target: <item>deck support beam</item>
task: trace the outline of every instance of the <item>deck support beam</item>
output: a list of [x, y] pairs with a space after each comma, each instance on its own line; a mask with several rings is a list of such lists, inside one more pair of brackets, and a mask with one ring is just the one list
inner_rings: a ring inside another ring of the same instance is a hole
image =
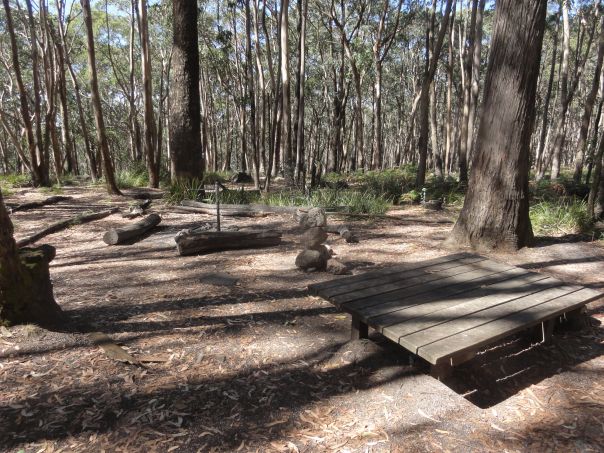
[[360, 317], [356, 315], [352, 315], [351, 334], [351, 341], [362, 339], [368, 339], [368, 325], [360, 319]]

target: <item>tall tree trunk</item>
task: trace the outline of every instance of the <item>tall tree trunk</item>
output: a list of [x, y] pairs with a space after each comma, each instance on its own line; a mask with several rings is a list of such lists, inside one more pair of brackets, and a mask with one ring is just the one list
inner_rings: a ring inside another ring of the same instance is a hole
[[466, 151], [468, 156], [468, 160], [471, 160], [473, 148], [474, 128], [475, 119], [477, 111], [477, 106], [479, 90], [482, 45], [483, 25], [483, 15], [485, 7], [485, 0], [480, 0], [476, 12], [476, 20], [473, 39], [473, 49], [471, 73], [470, 104], [469, 109], [467, 133], [467, 142]]
[[203, 177], [203, 151], [201, 143], [200, 128], [201, 115], [200, 110], [199, 75], [198, 25], [197, 20], [198, 11], [196, 2], [191, 2], [187, 0], [174, 0], [172, 4], [173, 20], [173, 37], [172, 60], [170, 92], [171, 99], [170, 106], [170, 121], [171, 175], [173, 181], [194, 179]]
[[546, 159], [544, 154], [547, 134], [548, 130], [548, 125], [549, 109], [555, 73], [558, 40], [559, 16], [557, 16], [556, 21], [555, 28], [553, 32], [553, 46], [550, 71], [545, 99], [543, 108], [542, 119], [542, 124], [538, 149], [536, 155], [536, 180], [539, 181], [544, 177], [546, 166]]
[[115, 180], [114, 171], [109, 149], [106, 133], [103, 113], [99, 90], [96, 66], [95, 45], [93, 32], [92, 17], [90, 7], [90, 0], [80, 0], [85, 24], [87, 41], [88, 66], [93, 110], [96, 124], [98, 145], [101, 154], [106, 185], [108, 193], [117, 195], [121, 195]]
[[246, 36], [246, 84], [248, 101], [250, 106], [250, 140], [252, 147], [252, 167], [254, 183], [256, 189], [260, 189], [260, 164], [257, 127], [256, 108], [254, 84], [254, 65], [252, 57], [251, 28], [252, 17], [251, 14], [250, 0], [245, 0]]
[[44, 152], [45, 147], [43, 146], [42, 132], [41, 91], [39, 76], [39, 70], [38, 65], [39, 61], [38, 42], [36, 25], [33, 15], [33, 10], [31, 0], [26, 0], [28, 21], [30, 37], [32, 68], [34, 119], [34, 131], [37, 144], [37, 159], [39, 166], [39, 171], [42, 177], [40, 183], [43, 185], [50, 185], [48, 165], [48, 154]]
[[289, 0], [281, 0], [281, 7], [280, 12], [281, 16], [280, 25], [280, 42], [281, 64], [281, 99], [282, 107], [281, 136], [281, 154], [283, 161], [283, 166], [285, 183], [287, 187], [293, 187], [294, 183], [294, 173], [291, 143], [291, 113], [290, 90], [289, 65], [289, 46], [288, 42], [289, 36], [289, 23], [288, 18]]
[[575, 157], [575, 167], [573, 179], [576, 183], [580, 182], [583, 169], [586, 144], [590, 121], [597, 94], [599, 89], [602, 66], [604, 58], [604, 13], [600, 18], [600, 33], [598, 51], [594, 77], [592, 81], [592, 86], [586, 97], [579, 135], [579, 140], [577, 146], [577, 153]]
[[306, 173], [304, 164], [305, 160], [305, 136], [304, 132], [305, 122], [305, 79], [306, 75], [305, 71], [306, 39], [306, 22], [308, 10], [308, 0], [298, 0], [299, 20], [299, 24], [298, 28], [299, 38], [298, 50], [299, 58], [298, 66], [296, 76], [296, 93], [297, 105], [296, 124], [294, 129], [296, 137], [295, 141], [296, 145], [296, 168], [295, 172], [296, 184], [305, 188], [306, 182]]
[[533, 236], [529, 215], [529, 149], [535, 114], [535, 100], [547, 5], [547, 0], [498, 0], [496, 4], [493, 36], [485, 85], [482, 111], [469, 187], [462, 210], [449, 239], [450, 244], [466, 244], [479, 249], [493, 249], [514, 250], [531, 244]]
[[150, 187], [155, 188], [159, 187], [159, 175], [157, 163], [160, 157], [157, 153], [156, 145], [157, 141], [157, 131], [153, 106], [152, 74], [150, 49], [147, 13], [147, 0], [139, 0], [138, 6], [139, 24], [139, 30], [141, 46], [141, 70], [143, 82], [144, 127], [144, 149], [147, 160], [147, 165], [149, 176], [149, 183]]
[[58, 22], [59, 30], [65, 63], [70, 75], [71, 81], [73, 86], [78, 114], [78, 118], [81, 129], [85, 147], [85, 154], [90, 175], [94, 182], [99, 178], [98, 166], [96, 157], [92, 148], [88, 126], [81, 96], [81, 91], [79, 82], [71, 61], [66, 40], [66, 30], [63, 23], [65, 11], [63, 0], [55, 0], [55, 4], [59, 15]]
[[[419, 157], [418, 170], [416, 180], [416, 187], [420, 188], [424, 185], [426, 173], [428, 149], [429, 117], [429, 90], [436, 71], [440, 53], [449, 22], [452, 4], [452, 0], [447, 0], [442, 21], [437, 38], [434, 45], [434, 51], [428, 60], [423, 74], [419, 104], [419, 118], [420, 132], [418, 141]], [[433, 9], [432, 21], [434, 19], [435, 9]]]
[[43, 168], [43, 159], [40, 147], [41, 145], [40, 141], [36, 140], [30, 114], [27, 91], [23, 82], [19, 57], [19, 52], [15, 35], [11, 8], [8, 0], [3, 0], [3, 3], [6, 16], [6, 24], [10, 39], [13, 68], [19, 92], [20, 109], [22, 120], [25, 130], [29, 152], [29, 165], [31, 169], [32, 178], [35, 185], [49, 185], [47, 175]]
[[469, 158], [468, 149], [469, 137], [472, 132], [468, 129], [471, 105], [472, 71], [472, 66], [476, 28], [476, 23], [478, 4], [478, 0], [473, 0], [472, 5], [470, 25], [467, 31], [468, 45], [464, 47], [462, 69], [464, 73], [463, 82], [463, 108], [460, 129], [460, 139], [459, 158], [460, 174], [459, 179], [462, 184], [467, 184], [468, 178], [468, 162]]

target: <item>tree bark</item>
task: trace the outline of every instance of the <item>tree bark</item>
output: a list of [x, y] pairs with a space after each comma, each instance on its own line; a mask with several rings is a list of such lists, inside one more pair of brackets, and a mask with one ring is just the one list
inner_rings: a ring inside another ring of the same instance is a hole
[[515, 250], [531, 244], [533, 236], [529, 213], [529, 146], [534, 122], [536, 90], [544, 30], [547, 0], [498, 0], [496, 7], [494, 29], [487, 73], [482, 111], [469, 187], [462, 210], [449, 239], [449, 244], [463, 244], [478, 249], [492, 249]]
[[93, 32], [92, 17], [90, 7], [90, 0], [81, 0], [81, 3], [86, 31], [87, 38], [88, 60], [88, 64], [91, 94], [97, 132], [98, 145], [101, 153], [107, 190], [109, 194], [121, 195], [115, 180], [114, 171], [109, 149], [106, 133], [102, 107], [99, 90], [96, 66], [95, 45]]
[[199, 179], [203, 178], [203, 152], [200, 134], [201, 123], [199, 81], [199, 62], [197, 16], [198, 12], [196, 3], [185, 0], [176, 0], [172, 2], [173, 20], [173, 50], [171, 74], [170, 124], [171, 172], [173, 181]]
[[419, 118], [420, 132], [418, 141], [419, 155], [418, 171], [416, 178], [416, 187], [420, 188], [424, 185], [426, 174], [428, 147], [429, 121], [429, 96], [430, 86], [436, 72], [438, 61], [444, 38], [449, 22], [452, 4], [452, 0], [447, 0], [437, 39], [436, 39], [433, 53], [426, 64], [422, 80], [419, 104]]
[[291, 138], [291, 114], [289, 64], [289, 46], [288, 42], [289, 36], [289, 23], [288, 18], [289, 0], [281, 0], [281, 7], [280, 12], [281, 16], [280, 27], [281, 78], [281, 100], [282, 106], [281, 135], [281, 154], [283, 161], [283, 165], [284, 177], [286, 186], [290, 187], [294, 187], [294, 165], [292, 157]]
[[6, 25], [10, 40], [13, 69], [19, 92], [20, 110], [29, 150], [29, 166], [31, 170], [33, 181], [35, 185], [48, 185], [49, 183], [47, 176], [43, 170], [43, 159], [41, 154], [40, 141], [36, 140], [30, 114], [28, 98], [28, 93], [23, 82], [20, 63], [19, 54], [12, 17], [12, 11], [8, 0], [3, 0], [3, 3], [6, 16]]
[[229, 231], [215, 232], [207, 231], [195, 232], [195, 230], [189, 230], [180, 233], [176, 236], [175, 240], [177, 244], [179, 253], [182, 256], [226, 250], [262, 248], [276, 246], [281, 244], [281, 233], [274, 231]]
[[103, 239], [104, 242], [109, 245], [116, 245], [131, 240], [140, 236], [151, 230], [161, 222], [161, 217], [156, 214], [151, 214], [145, 218], [132, 224], [123, 227], [111, 229], [104, 234]]
[[576, 183], [580, 183], [584, 164], [585, 150], [587, 143], [587, 137], [593, 109], [600, 84], [600, 79], [604, 57], [604, 14], [601, 13], [600, 22], [600, 33], [598, 51], [594, 77], [592, 83], [590, 90], [587, 95], [584, 106], [579, 135], [579, 140], [577, 146], [577, 153], [575, 157], [575, 167], [573, 179]]
[[37, 249], [28, 249], [19, 251], [13, 237], [13, 226], [4, 204], [2, 194], [0, 190], [0, 324], [10, 324], [32, 322], [45, 325], [59, 322], [63, 320], [63, 313], [54, 300], [48, 268], [48, 264], [54, 257], [54, 248], [48, 246]]

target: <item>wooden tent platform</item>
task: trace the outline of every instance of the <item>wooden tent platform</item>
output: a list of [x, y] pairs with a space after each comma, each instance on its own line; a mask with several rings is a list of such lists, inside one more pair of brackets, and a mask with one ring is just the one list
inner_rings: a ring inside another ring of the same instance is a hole
[[439, 377], [446, 375], [453, 366], [470, 359], [483, 347], [518, 331], [541, 325], [544, 339], [550, 334], [557, 316], [578, 316], [585, 304], [604, 296], [599, 292], [585, 287], [568, 285], [551, 277], [470, 254], [461, 253], [415, 263], [410, 263], [308, 286], [311, 294], [322, 297], [352, 315], [352, 338], [367, 338], [368, 326], [432, 364], [432, 373]]

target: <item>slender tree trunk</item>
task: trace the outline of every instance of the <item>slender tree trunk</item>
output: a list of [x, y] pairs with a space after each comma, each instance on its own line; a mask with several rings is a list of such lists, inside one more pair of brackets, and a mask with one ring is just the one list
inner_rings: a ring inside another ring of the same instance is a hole
[[41, 143], [36, 140], [31, 119], [28, 100], [28, 95], [23, 82], [16, 38], [14, 28], [11, 8], [8, 0], [3, 0], [3, 3], [6, 16], [6, 25], [10, 40], [13, 69], [19, 93], [20, 108], [22, 120], [24, 125], [29, 151], [29, 165], [31, 169], [32, 177], [34, 184], [39, 185], [48, 185], [49, 183], [43, 169], [42, 155], [40, 149]]
[[[419, 157], [418, 170], [416, 180], [416, 187], [420, 188], [424, 185], [426, 173], [428, 150], [429, 116], [429, 90], [436, 71], [440, 53], [449, 22], [452, 4], [452, 0], [447, 0], [442, 21], [437, 38], [434, 45], [434, 52], [430, 57], [423, 74], [419, 104], [419, 118], [420, 132], [418, 141]], [[434, 20], [434, 13], [432, 18]]]
[[474, 32], [472, 64], [471, 73], [470, 104], [469, 109], [467, 133], [467, 142], [466, 151], [468, 156], [468, 160], [471, 160], [473, 148], [474, 128], [479, 91], [481, 60], [483, 25], [483, 14], [485, 7], [485, 0], [480, 0], [476, 12], [476, 20]]
[[198, 26], [197, 21], [198, 11], [196, 2], [191, 2], [187, 0], [174, 0], [172, 4], [173, 20], [173, 39], [170, 96], [170, 121], [171, 175], [173, 181], [199, 179], [203, 178], [203, 151], [201, 142], [200, 125], [201, 118], [200, 107], [199, 76]]
[[296, 170], [295, 174], [297, 186], [305, 187], [306, 183], [306, 173], [304, 164], [305, 160], [305, 136], [304, 132], [305, 122], [305, 79], [306, 75], [305, 71], [306, 39], [306, 22], [308, 10], [308, 0], [298, 0], [299, 20], [299, 28], [298, 26], [299, 40], [298, 50], [299, 56], [298, 69], [296, 79], [296, 88], [297, 110], [295, 130], [296, 138]]
[[469, 158], [468, 149], [469, 137], [472, 133], [468, 130], [471, 105], [472, 71], [472, 65], [474, 49], [474, 40], [476, 32], [476, 23], [478, 4], [478, 0], [473, 0], [472, 5], [470, 26], [467, 31], [468, 45], [464, 47], [462, 69], [464, 73], [463, 82], [463, 110], [460, 129], [460, 142], [459, 155], [460, 175], [459, 179], [462, 184], [467, 184], [468, 180], [468, 162]]
[[144, 127], [144, 149], [147, 160], [147, 165], [149, 176], [149, 186], [155, 188], [159, 187], [159, 176], [156, 163], [159, 159], [156, 148], [157, 138], [157, 129], [154, 116], [153, 101], [152, 74], [151, 62], [147, 13], [147, 0], [139, 0], [138, 6], [139, 24], [139, 30], [141, 46], [141, 69], [143, 85]]
[[257, 134], [257, 118], [254, 84], [254, 65], [252, 57], [251, 28], [252, 17], [251, 14], [250, 0], [245, 0], [246, 36], [246, 83], [248, 100], [250, 107], [250, 140], [252, 147], [252, 163], [253, 177], [256, 189], [260, 189], [260, 167], [259, 150]]
[[281, 153], [283, 161], [283, 166], [285, 183], [287, 187], [293, 187], [294, 183], [294, 165], [292, 157], [291, 138], [291, 113], [290, 90], [289, 67], [289, 23], [288, 18], [289, 0], [281, 0], [280, 42], [281, 64], [281, 81], [282, 85], [281, 90], [282, 113], [281, 132]]
[[577, 153], [575, 157], [575, 167], [573, 179], [576, 183], [580, 182], [583, 169], [586, 144], [590, 121], [597, 94], [599, 89], [601, 72], [604, 56], [604, 13], [600, 18], [600, 33], [597, 60], [595, 68], [595, 74], [593, 79], [591, 88], [587, 95], [584, 106], [579, 135], [579, 140], [577, 146]]
[[92, 102], [97, 132], [98, 146], [100, 150], [101, 154], [106, 185], [109, 194], [122, 195], [116, 184], [105, 128], [102, 106], [100, 97], [96, 67], [95, 45], [93, 31], [92, 18], [89, 0], [80, 0], [86, 29], [88, 56], [88, 65]]
[[556, 61], [558, 42], [558, 35], [559, 21], [557, 18], [555, 29], [553, 33], [553, 46], [551, 64], [546, 95], [543, 108], [541, 133], [536, 157], [536, 180], [539, 181], [544, 177], [546, 166], [546, 158], [544, 154], [549, 122], [548, 123], [550, 101], [552, 92], [555, 73]]
[[531, 244], [533, 236], [529, 214], [529, 148], [535, 115], [535, 100], [547, 5], [547, 0], [498, 0], [496, 5], [493, 36], [485, 85], [481, 120], [478, 132], [469, 187], [462, 210], [449, 239], [449, 244], [466, 244], [479, 249], [490, 249], [515, 250]]

